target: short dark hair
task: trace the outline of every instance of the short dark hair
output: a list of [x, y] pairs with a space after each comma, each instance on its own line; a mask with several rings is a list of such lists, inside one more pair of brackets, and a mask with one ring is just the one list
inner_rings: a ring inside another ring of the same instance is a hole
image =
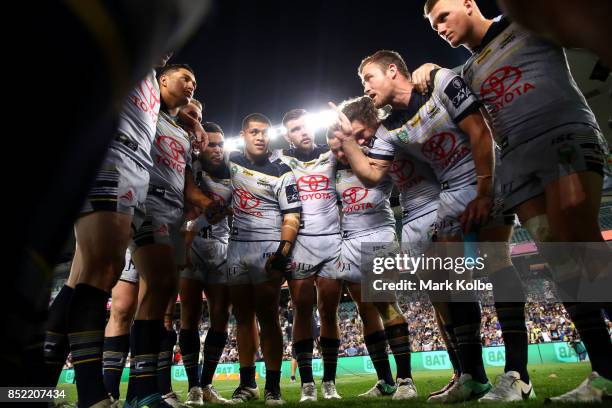
[[369, 126], [376, 127], [381, 121], [384, 114], [376, 108], [372, 99], [367, 96], [362, 96], [343, 101], [339, 106], [339, 108], [347, 117], [350, 122], [357, 120]]
[[268, 124], [270, 126], [272, 125], [270, 119], [264, 115], [260, 113], [251, 113], [244, 118], [242, 122], [242, 130], [246, 130], [251, 122], [255, 122], [264, 123]]
[[366, 64], [373, 63], [377, 64], [385, 73], [389, 65], [394, 64], [398, 69], [401, 74], [408, 79], [411, 79], [410, 73], [405, 62], [399, 53], [395, 51], [389, 50], [379, 50], [373, 54], [364, 58], [360, 64], [357, 72], [361, 75], [363, 68]]
[[191, 103], [193, 103], [195, 105], [202, 111], [204, 110], [204, 104], [198, 100], [194, 98], [192, 98], [190, 102]]
[[191, 67], [187, 64], [168, 64], [162, 68], [159, 73], [159, 78], [163, 75], [168, 75], [172, 72], [176, 71], [180, 69], [184, 69], [190, 72], [195, 76], [195, 73], [192, 67]]
[[307, 111], [304, 109], [293, 109], [285, 113], [285, 114], [282, 120], [283, 125], [286, 126], [289, 121], [297, 119], [307, 114]]
[[211, 122], [205, 122], [202, 124], [204, 131], [214, 133], [220, 133], [223, 135], [224, 133], [221, 127], [217, 123]]

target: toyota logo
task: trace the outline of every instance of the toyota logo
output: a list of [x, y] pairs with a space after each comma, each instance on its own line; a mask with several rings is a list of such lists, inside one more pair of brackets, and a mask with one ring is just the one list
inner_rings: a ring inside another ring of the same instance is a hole
[[218, 202], [221, 206], [225, 206], [225, 199], [220, 194], [210, 191], [206, 193], [215, 201]]
[[400, 183], [409, 180], [413, 176], [415, 168], [413, 162], [407, 159], [401, 160], [396, 160], [391, 164], [389, 172], [391, 176], [395, 181]]
[[170, 136], [163, 136], [159, 135], [161, 136], [156, 137], [155, 143], [158, 149], [167, 157], [181, 164], [185, 164], [185, 149], [180, 141]]
[[235, 200], [240, 208], [244, 210], [248, 210], [253, 209], [259, 206], [260, 200], [254, 196], [251, 192], [239, 188], [239, 189], [234, 190], [234, 196]]
[[361, 187], [352, 187], [342, 192], [343, 202], [347, 204], [354, 204], [361, 201], [367, 197], [368, 193], [368, 189]]
[[485, 80], [481, 86], [480, 93], [482, 98], [493, 101], [501, 97], [506, 93], [510, 91], [515, 84], [521, 79], [522, 75], [521, 71], [515, 67], [506, 66], [499, 69], [494, 72]]
[[322, 175], [307, 175], [300, 177], [297, 181], [298, 190], [301, 192], [315, 192], [325, 190], [327, 190], [329, 186], [329, 180], [326, 176]]
[[432, 136], [423, 146], [422, 151], [423, 155], [428, 159], [434, 161], [439, 161], [444, 159], [450, 155], [454, 151], [456, 143], [454, 134], [447, 132], [443, 132]]

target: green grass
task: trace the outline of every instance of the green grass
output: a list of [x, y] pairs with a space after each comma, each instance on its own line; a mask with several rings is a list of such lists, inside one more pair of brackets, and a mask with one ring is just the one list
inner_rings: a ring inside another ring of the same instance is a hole
[[[328, 407], [349, 407], [354, 404], [366, 407], [393, 406], [397, 407], [408, 404], [412, 407], [433, 406], [426, 403], [425, 399], [429, 392], [439, 389], [446, 384], [451, 374], [451, 371], [444, 371], [426, 372], [420, 371], [413, 374], [419, 395], [419, 400], [411, 402], [392, 401], [390, 397], [367, 400], [357, 398], [357, 394], [361, 393], [369, 389], [376, 382], [376, 377], [372, 375], [345, 375], [338, 378], [336, 382], [339, 394], [344, 398], [340, 401], [319, 401], [317, 406]], [[532, 402], [527, 402], [528, 406], [538, 406], [543, 405], [544, 398], [561, 394], [575, 387], [586, 378], [590, 371], [590, 363], [565, 363], [563, 364], [537, 365], [530, 369], [530, 374], [538, 399]], [[291, 405], [297, 405], [300, 393], [299, 380], [294, 384], [284, 378], [281, 384], [283, 398]], [[225, 398], [229, 398], [237, 385], [237, 380], [215, 381], [215, 386]], [[186, 382], [175, 382], [173, 386], [181, 401], [185, 399], [188, 391]], [[58, 388], [66, 390], [68, 400], [76, 401], [76, 389], [74, 385], [65, 385]], [[496, 376], [502, 374], [502, 368], [487, 370], [491, 382], [495, 382]], [[263, 399], [263, 391], [264, 379], [259, 379], [258, 384]], [[121, 395], [125, 396], [127, 384], [122, 382]], [[474, 401], [459, 406], [482, 406]], [[263, 405], [262, 399], [249, 405]], [[516, 406], [516, 404], [499, 404], [495, 406]], [[317, 389], [320, 382], [317, 378]], [[555, 405], [546, 405], [550, 407]]]

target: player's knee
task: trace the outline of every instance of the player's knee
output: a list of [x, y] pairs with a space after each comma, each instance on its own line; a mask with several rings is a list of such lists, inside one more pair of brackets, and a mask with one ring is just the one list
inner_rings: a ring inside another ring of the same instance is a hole
[[253, 308], [246, 305], [234, 304], [233, 313], [239, 325], [240, 324], [251, 324], [254, 320], [255, 315]]
[[296, 297], [293, 301], [293, 305], [296, 311], [297, 312], [301, 314], [305, 314], [309, 312], [312, 313], [312, 297], [309, 292], [308, 296], [306, 296]]
[[523, 223], [523, 227], [526, 229], [536, 242], [551, 242], [553, 238], [548, 218], [545, 214], [540, 214], [532, 217]]
[[321, 325], [336, 325], [337, 323], [337, 310], [334, 308], [329, 307], [327, 308], [320, 308], [318, 309], [321, 322]]
[[224, 328], [229, 320], [230, 312], [229, 307], [223, 305], [219, 305], [215, 304], [210, 310], [210, 316], [211, 324], [217, 326], [222, 325]]
[[126, 328], [130, 325], [135, 313], [136, 309], [136, 304], [131, 304], [127, 303], [117, 307], [116, 309], [114, 306], [111, 310], [111, 319], [115, 325]]

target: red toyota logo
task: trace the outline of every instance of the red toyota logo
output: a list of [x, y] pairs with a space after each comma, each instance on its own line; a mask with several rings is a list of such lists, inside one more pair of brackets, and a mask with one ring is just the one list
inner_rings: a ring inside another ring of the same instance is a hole
[[213, 200], [217, 202], [222, 206], [226, 205], [225, 204], [225, 200], [220, 194], [210, 191], [209, 190], [208, 194]]
[[351, 187], [343, 192], [342, 196], [343, 198], [343, 202], [347, 204], [354, 204], [361, 201], [367, 197], [368, 193], [368, 189], [361, 187]]
[[234, 190], [233, 194], [240, 208], [244, 210], [248, 210], [253, 209], [259, 206], [260, 200], [254, 196], [251, 192], [239, 188], [239, 189]]
[[423, 155], [428, 159], [434, 161], [439, 161], [444, 159], [450, 155], [454, 151], [456, 143], [455, 136], [451, 133], [447, 132], [443, 132], [432, 136], [423, 146], [422, 151]]
[[156, 88], [154, 84], [146, 77], [138, 86], [138, 91], [142, 99], [147, 105], [150, 110], [154, 110], [160, 103], [159, 93]]
[[300, 177], [297, 181], [298, 190], [301, 192], [315, 192], [324, 190], [328, 189], [329, 185], [329, 180], [326, 176], [322, 175], [307, 175]]
[[502, 97], [513, 88], [522, 77], [522, 74], [519, 68], [509, 66], [505, 66], [495, 71], [485, 80], [481, 86], [480, 93], [481, 97], [489, 101], [494, 101]]
[[181, 164], [185, 164], [185, 149], [180, 141], [170, 136], [157, 136], [155, 142], [156, 145], [160, 151], [162, 151], [165, 156]]
[[401, 183], [406, 181], [410, 179], [413, 175], [415, 170], [414, 165], [412, 161], [407, 159], [400, 160], [396, 160], [391, 164], [389, 172], [391, 176], [396, 182]]

